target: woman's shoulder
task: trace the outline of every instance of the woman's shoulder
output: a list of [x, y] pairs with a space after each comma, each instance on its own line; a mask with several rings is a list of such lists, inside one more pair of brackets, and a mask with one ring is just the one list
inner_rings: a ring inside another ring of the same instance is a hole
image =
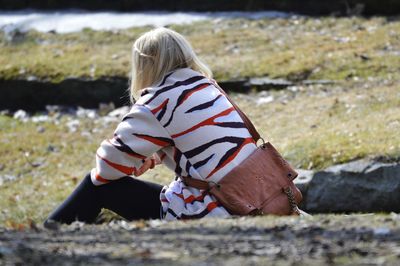
[[205, 83], [212, 84], [210, 80], [202, 74], [192, 69], [188, 68], [181, 68], [173, 71], [165, 75], [162, 80], [158, 82], [154, 85], [141, 90], [139, 99], [137, 100], [137, 104], [143, 105], [147, 105], [151, 109], [154, 105], [158, 105], [168, 99], [175, 98], [183, 90], [189, 89], [194, 86], [201, 83]]
[[132, 105], [128, 112], [122, 117], [122, 122], [129, 120], [131, 118], [136, 118], [136, 119], [140, 118], [144, 118], [153, 116], [151, 111], [147, 106], [140, 104], [136, 103]]

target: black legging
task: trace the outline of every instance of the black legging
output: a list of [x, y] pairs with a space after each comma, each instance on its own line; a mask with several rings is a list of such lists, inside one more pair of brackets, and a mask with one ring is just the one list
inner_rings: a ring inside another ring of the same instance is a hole
[[47, 219], [45, 223], [50, 220], [62, 223], [71, 223], [74, 221], [80, 221], [88, 223], [93, 223], [103, 207], [108, 209], [128, 220], [149, 219], [156, 219], [160, 218], [160, 211], [161, 205], [159, 197], [162, 187], [157, 184], [136, 179], [127, 176], [103, 185], [97, 186], [93, 185], [89, 173], [72, 193]]

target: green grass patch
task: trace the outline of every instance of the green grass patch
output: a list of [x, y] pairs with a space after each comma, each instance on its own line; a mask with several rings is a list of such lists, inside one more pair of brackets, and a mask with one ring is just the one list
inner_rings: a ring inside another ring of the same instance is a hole
[[[399, 50], [400, 21], [389, 21], [384, 18], [326, 18], [270, 19], [255, 20], [239, 19], [197, 22], [189, 25], [174, 25], [170, 27], [187, 36], [199, 55], [212, 67], [218, 80], [268, 75], [275, 78], [281, 77], [293, 80], [312, 79], [325, 79], [342, 80], [355, 77], [361, 78], [376, 77], [386, 78], [390, 75], [398, 78], [400, 61]], [[67, 77], [96, 78], [106, 76], [129, 76], [131, 45], [140, 34], [151, 28], [143, 27], [114, 31], [95, 31], [88, 29], [81, 32], [65, 34], [43, 33], [31, 31], [12, 41], [8, 40], [4, 34], [0, 33], [0, 78], [7, 79], [23, 78], [35, 76], [43, 80], [60, 81]]]
[[358, 83], [351, 89], [347, 91], [340, 89], [331, 88], [312, 92], [306, 91], [295, 96], [295, 98], [287, 102], [281, 102], [277, 101], [266, 106], [261, 105], [256, 108], [251, 108], [251, 102], [246, 106], [249, 113], [265, 137], [277, 145], [291, 162], [298, 167], [312, 169], [321, 169], [334, 164], [342, 163], [361, 158], [367, 157], [400, 159], [400, 138], [398, 133], [400, 128], [400, 89], [399, 85], [380, 86], [368, 88], [364, 88]]
[[[189, 38], [196, 50], [214, 70], [218, 80], [258, 76], [284, 77], [292, 80], [311, 79], [330, 79], [338, 81], [335, 85], [298, 87], [299, 92], [283, 91], [270, 92], [275, 99], [272, 103], [257, 104], [260, 94], [233, 95], [233, 97], [254, 122], [264, 138], [271, 141], [294, 166], [317, 170], [335, 164], [366, 157], [377, 157], [398, 160], [400, 156], [400, 93], [399, 79], [400, 22], [377, 18], [300, 18], [296, 19], [234, 20], [210, 21], [172, 27]], [[117, 123], [102, 124], [96, 119], [80, 119], [76, 132], [70, 131], [67, 125], [73, 118], [65, 115], [52, 122], [35, 123], [19, 121], [0, 115], [0, 176], [14, 176], [15, 181], [5, 181], [0, 187], [0, 225], [13, 226], [18, 223], [41, 222], [73, 189], [82, 178], [94, 165], [95, 151], [102, 140], [111, 135]], [[61, 34], [29, 32], [23, 38], [12, 43], [0, 34], [0, 78], [6, 79], [23, 78], [33, 75], [43, 80], [60, 81], [67, 77], [83, 77], [96, 79], [101, 76], [126, 76], [129, 71], [130, 46], [137, 36], [150, 28], [134, 28], [113, 32], [85, 30], [79, 33]], [[165, 184], [173, 179], [174, 175], [162, 166], [146, 174], [142, 178]]]
[[[254, 122], [264, 138], [271, 141], [294, 166], [316, 170], [335, 164], [349, 161], [363, 157], [385, 157], [395, 159], [400, 157], [400, 87], [395, 84], [365, 87], [358, 83], [347, 84], [345, 88], [339, 86], [329, 87], [304, 87], [302, 91], [295, 94], [289, 91], [276, 91], [272, 93], [276, 100], [270, 103], [257, 105], [258, 95], [233, 95], [233, 97]], [[0, 176], [11, 175], [16, 177], [16, 181], [9, 181], [0, 186], [2, 198], [0, 202], [0, 224], [25, 223], [31, 220], [41, 222], [72, 190], [82, 178], [94, 165], [95, 151], [103, 139], [111, 136], [117, 123], [103, 124], [91, 119], [81, 119], [76, 132], [70, 132], [66, 124], [73, 118], [65, 116], [53, 122], [38, 123], [17, 121], [0, 115]], [[175, 175], [164, 167], [159, 166], [153, 171], [146, 173], [142, 178], [164, 184], [169, 183]]]

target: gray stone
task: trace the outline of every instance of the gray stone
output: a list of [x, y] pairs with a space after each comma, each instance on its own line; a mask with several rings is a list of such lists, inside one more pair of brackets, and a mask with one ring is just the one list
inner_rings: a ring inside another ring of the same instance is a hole
[[294, 181], [294, 184], [299, 188], [303, 195], [307, 194], [308, 187], [313, 177], [314, 172], [312, 170], [296, 169], [297, 173], [298, 171], [298, 175], [297, 177]]
[[17, 119], [23, 121], [27, 120], [29, 116], [28, 115], [26, 111], [19, 109], [21, 110], [16, 111], [13, 116], [14, 119]]
[[9, 111], [11, 110], [6, 109], [5, 110], [1, 110], [0, 112], [0, 116], [7, 116], [11, 117], [14, 115]]
[[80, 121], [78, 119], [74, 119], [69, 121], [66, 123], [67, 128], [68, 126], [69, 132], [76, 132], [80, 124]]
[[115, 109], [115, 104], [112, 102], [108, 103], [99, 103], [98, 110], [97, 110], [100, 115], [103, 116], [107, 114], [113, 110]]
[[318, 84], [323, 85], [328, 85], [336, 83], [332, 80], [305, 80], [301, 82], [301, 84], [306, 85], [314, 85]]
[[297, 173], [298, 171], [298, 175], [297, 177], [294, 181], [294, 184], [298, 187], [301, 192], [303, 196], [303, 199], [299, 206], [302, 210], [303, 209], [305, 208], [305, 204], [307, 201], [307, 193], [309, 184], [311, 181], [313, 177], [314, 172], [312, 170], [296, 169]]
[[114, 117], [116, 117], [120, 119], [129, 112], [130, 108], [129, 106], [125, 106], [118, 108], [108, 113], [107, 116]]
[[271, 95], [265, 97], [261, 97], [256, 100], [256, 104], [259, 105], [266, 104], [274, 101], [274, 97]]
[[16, 176], [12, 175], [4, 174], [6, 175], [0, 175], [0, 186], [2, 186], [5, 182], [12, 181], [16, 180], [17, 178]]
[[[4, 92], [0, 98], [0, 109], [9, 109], [13, 111], [20, 109], [24, 109], [28, 111], [34, 111], [46, 109], [49, 112], [72, 112], [68, 108], [80, 106], [86, 108], [97, 108], [102, 103], [111, 103], [105, 106], [113, 105], [117, 107], [126, 105], [130, 102], [126, 87], [129, 86], [129, 79], [125, 77], [108, 77], [93, 79], [69, 77], [58, 83], [38, 79], [32, 76], [24, 79], [0, 79], [0, 89]], [[290, 87], [297, 85], [330, 84], [330, 81], [320, 80], [310, 80], [296, 83], [282, 79], [271, 79], [267, 77], [259, 77], [257, 78], [244, 78], [219, 81], [219, 84], [225, 91], [247, 93], [253, 89], [260, 91], [283, 89]], [[274, 99], [270, 97], [266, 97], [259, 103], [267, 103]], [[100, 108], [101, 116], [107, 113], [111, 110], [101, 110], [105, 108]], [[21, 69], [21, 76], [25, 73], [26, 69]]]
[[400, 212], [400, 164], [396, 163], [386, 163], [364, 160], [360, 160], [344, 164], [333, 166], [326, 169], [324, 171], [316, 172], [308, 185], [306, 200], [304, 206], [307, 211], [315, 212]]
[[260, 90], [277, 89], [283, 89], [293, 85], [295, 84], [287, 80], [281, 79], [271, 79], [267, 77], [260, 77], [258, 78], [250, 78], [247, 85], [251, 88], [252, 87], [254, 87]]
[[80, 118], [87, 118], [94, 119], [98, 117], [96, 110], [92, 109], [87, 109], [80, 107], [78, 107], [78, 110], [76, 112], [77, 117]]

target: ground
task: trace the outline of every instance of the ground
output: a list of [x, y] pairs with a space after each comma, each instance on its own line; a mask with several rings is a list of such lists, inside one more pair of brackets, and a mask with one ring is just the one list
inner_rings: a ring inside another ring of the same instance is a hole
[[[93, 166], [95, 150], [103, 139], [110, 137], [118, 121], [107, 116], [109, 109], [104, 107], [94, 112], [83, 110], [62, 112], [53, 111], [14, 118], [5, 112], [0, 114], [0, 264], [109, 264], [181, 264], [188, 263], [209, 265], [232, 264], [311, 264], [380, 264], [395, 265], [399, 257], [399, 219], [398, 215], [376, 214], [344, 216], [320, 215], [308, 221], [289, 218], [246, 218], [223, 220], [210, 220], [164, 224], [160, 222], [116, 223], [82, 227], [78, 224], [52, 231], [43, 230], [40, 225], [50, 211], [62, 201]], [[291, 86], [285, 90], [267, 91], [231, 95], [250, 117], [264, 137], [272, 142], [295, 167], [317, 170], [335, 164], [366, 157], [390, 161], [400, 159], [400, 55], [400, 23], [397, 18], [294, 18], [288, 19], [260, 20], [226, 20], [171, 27], [187, 36], [200, 56], [212, 67], [218, 80], [265, 76], [290, 80], [319, 79], [330, 80], [331, 84]], [[120, 31], [106, 32], [85, 31], [66, 35], [32, 32], [10, 36], [0, 35], [0, 79], [29, 78], [57, 82], [67, 77], [81, 77], [93, 79], [102, 76], [126, 76], [129, 71], [130, 45], [137, 36], [149, 28], [137, 28]], [[147, 173], [141, 178], [166, 184], [174, 177], [165, 168], [157, 167], [155, 171]]]
[[[245, 19], [213, 20], [186, 25], [170, 25], [170, 27], [187, 37], [200, 57], [214, 70], [216, 79], [223, 80], [245, 77], [266, 76], [287, 78], [291, 80], [316, 79], [342, 80], [355, 77], [359, 79], [378, 78], [399, 78], [398, 67], [400, 63], [399, 48], [400, 21], [396, 18], [377, 17], [368, 19], [354, 17], [346, 18], [323, 17], [319, 18], [293, 17], [289, 19], [265, 19], [251, 20]], [[59, 81], [69, 77], [81, 77], [92, 79], [99, 77], [119, 76], [126, 77], [130, 70], [130, 58], [132, 43], [141, 34], [151, 28], [143, 27], [124, 30], [104, 31], [95, 31], [88, 29], [81, 32], [68, 34], [44, 33], [39, 32], [0, 34], [0, 77], [6, 79], [24, 78]]]
[[400, 216], [395, 214], [387, 215], [363, 214], [365, 215], [329, 215], [306, 218], [286, 217], [282, 218], [268, 217], [220, 219], [179, 222], [142, 221], [130, 223], [119, 221], [101, 225], [84, 225], [77, 223], [67, 226], [57, 227], [55, 224], [52, 230], [45, 230], [32, 224], [30, 228], [15, 230], [2, 229], [0, 237], [0, 264], [11, 265], [164, 265], [370, 265], [398, 265], [400, 258]]
[[[270, 140], [295, 167], [318, 170], [331, 165], [366, 157], [373, 157], [382, 160], [397, 160], [400, 156], [400, 87], [393, 83], [356, 84], [296, 87], [296, 91], [291, 90], [248, 94], [234, 94], [233, 98], [251, 118], [265, 139]], [[25, 122], [5, 116], [0, 117], [1, 130], [0, 135], [0, 177], [13, 180], [3, 182], [0, 188], [2, 196], [0, 203], [0, 224], [9, 225], [16, 223], [25, 223], [30, 220], [40, 223], [52, 209], [66, 197], [89, 170], [94, 167], [95, 151], [103, 139], [111, 137], [114, 129], [119, 120], [97, 114], [92, 117], [90, 113], [86, 116], [55, 113], [44, 116], [33, 116]], [[166, 184], [174, 178], [174, 174], [159, 165], [155, 170], [150, 171], [140, 178]], [[48, 119], [43, 122], [38, 122], [41, 118]]]

